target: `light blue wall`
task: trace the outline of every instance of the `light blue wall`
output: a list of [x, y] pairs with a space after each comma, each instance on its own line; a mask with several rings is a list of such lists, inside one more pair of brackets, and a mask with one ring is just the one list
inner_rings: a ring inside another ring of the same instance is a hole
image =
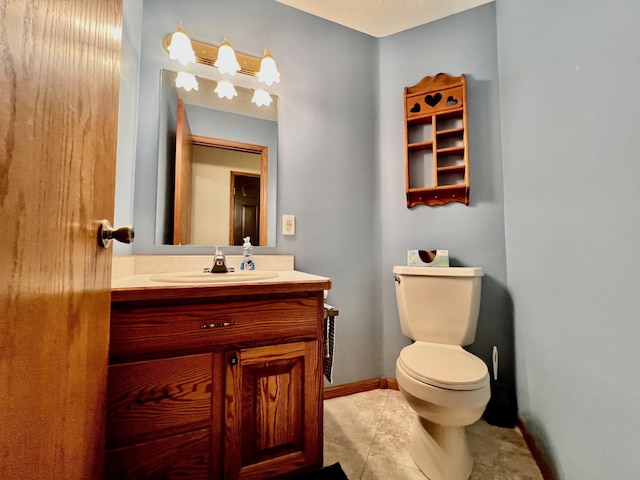
[[[331, 277], [334, 285], [328, 300], [340, 310], [336, 351], [335, 385], [384, 375], [394, 377], [395, 357], [408, 340], [399, 331], [391, 271], [393, 265], [405, 263], [407, 249], [448, 248], [455, 264], [482, 266], [485, 270], [480, 323], [476, 343], [469, 348], [487, 361], [493, 344], [500, 346], [504, 378], [512, 383], [513, 369], [512, 323], [506, 286], [506, 276], [498, 99], [495, 12], [492, 4], [384, 39], [376, 39], [273, 2], [254, 0], [191, 0], [177, 5], [171, 0], [157, 0], [144, 2], [139, 100], [134, 219], [137, 231], [134, 254], [214, 253], [208, 247], [154, 246], [158, 144], [157, 140], [159, 69], [175, 67], [162, 48], [161, 40], [181, 20], [192, 38], [217, 44], [225, 33], [238, 51], [260, 56], [263, 45], [269, 45], [283, 75], [277, 93], [280, 98], [278, 181], [278, 227], [277, 248], [260, 249], [266, 253], [293, 253], [297, 269]], [[439, 72], [468, 75], [471, 182], [471, 203], [468, 207], [458, 204], [407, 209], [404, 195], [403, 88]], [[296, 214], [296, 236], [281, 236], [281, 215]]]
[[[142, 24], [142, 46], [137, 133], [133, 221], [136, 227], [134, 254], [214, 254], [211, 247], [154, 246], [158, 149], [158, 100], [160, 68], [176, 68], [162, 47], [162, 38], [174, 30], [179, 20], [193, 39], [220, 44], [225, 33], [237, 51], [260, 57], [266, 44], [277, 62], [283, 80], [272, 91], [279, 96], [278, 195], [277, 247], [273, 248], [256, 247], [256, 253], [294, 253], [297, 269], [329, 277], [334, 282], [328, 300], [340, 310], [334, 376], [334, 384], [340, 384], [380, 376], [381, 367], [376, 320], [379, 316], [372, 301], [376, 296], [374, 278], [378, 277], [379, 263], [374, 250], [375, 193], [377, 98], [377, 41], [373, 38], [272, 1], [256, 0], [145, 0]], [[282, 233], [282, 214], [296, 215], [296, 236], [283, 237]], [[226, 253], [240, 253], [240, 247], [225, 248]], [[241, 85], [255, 89], [253, 84]]]
[[[640, 3], [634, 0], [600, 1], [502, 0], [399, 34], [378, 40], [270, 1], [252, 0], [183, 1], [155, 0], [144, 5], [172, 15], [167, 21], [153, 15], [145, 19], [143, 45], [153, 50], [142, 59], [138, 128], [134, 221], [139, 233], [135, 253], [182, 253], [186, 250], [153, 246], [155, 202], [157, 139], [150, 131], [157, 119], [157, 81], [159, 68], [172, 68], [158, 40], [182, 20], [192, 37], [217, 44], [226, 33], [238, 50], [259, 56], [264, 45], [269, 45], [282, 72], [281, 102], [277, 247], [263, 252], [295, 254], [298, 269], [331, 277], [335, 283], [329, 300], [340, 309], [335, 384], [394, 374], [394, 359], [406, 342], [398, 327], [391, 273], [392, 265], [404, 263], [407, 248], [449, 248], [456, 264], [475, 265], [485, 268], [478, 339], [470, 348], [487, 361], [491, 345], [497, 344], [506, 362], [501, 368], [509, 378], [516, 376], [521, 413], [562, 479], [640, 479], [640, 430], [637, 339], [640, 335], [638, 281], [640, 270], [638, 208], [640, 115], [635, 95], [640, 71]], [[471, 205], [406, 209], [404, 202], [404, 155], [402, 145], [402, 88], [438, 72], [468, 74], [471, 181]], [[296, 237], [281, 236], [281, 214], [297, 215]], [[187, 253], [212, 253], [210, 249], [193, 249]], [[133, 171], [119, 163], [117, 173]]]
[[[395, 377], [395, 359], [407, 340], [399, 330], [392, 270], [393, 266], [406, 264], [406, 251], [412, 249], [449, 249], [454, 265], [481, 266], [485, 273], [476, 343], [468, 348], [489, 363], [492, 345], [498, 346], [503, 362], [501, 369], [504, 381], [513, 382], [513, 343], [512, 322], [506, 285], [506, 269], [504, 235], [502, 162], [500, 138], [495, 12], [493, 3], [380, 40], [379, 91], [380, 123], [377, 135], [379, 150], [379, 163], [376, 189], [378, 220], [376, 235], [381, 263], [379, 294], [382, 314], [380, 336], [384, 376]], [[434, 75], [440, 72], [456, 75], [465, 73], [467, 80], [470, 181], [470, 205], [457, 204], [434, 207], [419, 206], [412, 209], [406, 209], [404, 167], [403, 88], [418, 83], [425, 75]]]
[[549, 455], [561, 479], [574, 480], [596, 479], [627, 480], [640, 478], [640, 413], [639, 337], [640, 285], [640, 191], [640, 148], [637, 140], [640, 130], [640, 109], [637, 95], [640, 72], [640, 3], [636, 0], [597, 1], [573, 0], [497, 0], [497, 16], [505, 190], [508, 279], [515, 312], [517, 383], [521, 414]]
[[[116, 227], [133, 224], [133, 213], [135, 166], [135, 151], [137, 126], [138, 96], [138, 85], [140, 58], [142, 10], [142, 2], [138, 0], [123, 0], [122, 48], [121, 59], [117, 157], [114, 223]], [[132, 246], [114, 242], [114, 255], [126, 255], [132, 253]]]

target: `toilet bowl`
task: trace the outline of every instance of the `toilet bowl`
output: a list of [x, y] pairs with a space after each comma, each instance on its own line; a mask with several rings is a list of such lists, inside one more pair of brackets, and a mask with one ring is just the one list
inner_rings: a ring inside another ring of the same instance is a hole
[[475, 340], [480, 301], [482, 269], [465, 267], [423, 267], [397, 266], [393, 269], [396, 286], [396, 294], [401, 331], [415, 343], [402, 349], [396, 362], [396, 377], [400, 391], [409, 405], [417, 414], [410, 442], [410, 452], [417, 466], [429, 480], [467, 480], [473, 468], [473, 461], [467, 442], [465, 428], [480, 419], [490, 399], [490, 383], [487, 365], [480, 359], [462, 348]]
[[490, 398], [490, 386], [488, 370], [485, 363], [461, 347], [423, 342], [417, 342], [402, 350], [396, 362], [396, 376], [401, 394], [417, 415], [410, 443], [411, 455], [422, 472], [431, 480], [466, 480], [471, 472], [474, 463], [466, 440], [465, 428], [480, 419]]

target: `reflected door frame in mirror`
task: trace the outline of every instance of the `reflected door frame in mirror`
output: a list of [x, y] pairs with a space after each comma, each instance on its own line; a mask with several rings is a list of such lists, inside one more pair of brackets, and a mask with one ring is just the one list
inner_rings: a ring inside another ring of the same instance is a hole
[[[260, 237], [258, 242], [253, 239], [255, 246], [266, 246], [268, 242], [268, 167], [269, 150], [267, 146], [246, 143], [195, 135], [191, 135], [191, 145], [222, 149], [228, 151], [232, 151], [259, 155], [260, 161], [259, 224]], [[175, 190], [176, 194], [175, 204], [182, 203], [178, 197], [178, 192], [184, 191], [176, 184]], [[181, 218], [174, 216], [174, 225], [180, 225], [182, 221]], [[177, 169], [175, 177], [177, 182], [180, 176]], [[189, 196], [186, 200], [185, 203], [194, 197], [189, 192]], [[173, 213], [179, 213], [180, 209], [176, 208]], [[233, 202], [231, 202], [231, 210], [233, 210]], [[174, 244], [180, 244], [175, 242], [174, 236]]]

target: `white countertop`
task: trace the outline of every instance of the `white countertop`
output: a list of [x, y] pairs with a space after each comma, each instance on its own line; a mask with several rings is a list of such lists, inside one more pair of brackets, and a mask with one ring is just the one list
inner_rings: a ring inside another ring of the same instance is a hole
[[[322, 291], [327, 292], [332, 286], [329, 278], [294, 270], [294, 255], [270, 255], [254, 256], [257, 267], [252, 273], [268, 273], [274, 276], [256, 279], [220, 277], [216, 280], [215, 276], [224, 274], [202, 274], [203, 267], [210, 267], [212, 263], [212, 256], [168, 256], [138, 255], [125, 257], [114, 257], [112, 273], [112, 302], [145, 301], [210, 297], [237, 295], [262, 295], [299, 292], [313, 292]], [[184, 278], [176, 278], [175, 282], [169, 277], [178, 276], [185, 273], [201, 276], [211, 275], [212, 282], [189, 282]], [[227, 267], [233, 267], [238, 273], [242, 257], [227, 255]], [[166, 277], [161, 281], [156, 281], [158, 276]]]
[[[179, 287], [206, 287], [208, 288], [221, 286], [242, 285], [249, 287], [253, 285], [257, 285], [295, 283], [302, 283], [325, 282], [331, 280], [328, 278], [294, 270], [287, 270], [283, 271], [276, 271], [277, 276], [260, 280], [244, 281], [240, 279], [237, 281], [226, 281], [219, 283], [187, 282], [179, 282], [155, 281], [150, 278], [157, 274], [135, 274], [112, 279], [112, 290], [117, 290], [137, 288], [156, 288]], [[217, 274], [210, 274], [214, 276]]]

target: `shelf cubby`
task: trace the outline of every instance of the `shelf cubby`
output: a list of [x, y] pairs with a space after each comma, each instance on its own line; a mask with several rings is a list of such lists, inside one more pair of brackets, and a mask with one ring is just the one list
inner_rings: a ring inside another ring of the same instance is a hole
[[469, 205], [469, 176], [466, 101], [466, 81], [464, 75], [454, 77], [441, 73], [433, 77], [425, 77], [416, 85], [405, 88], [405, 132], [406, 142], [405, 161], [407, 207], [412, 208], [417, 205], [442, 205], [453, 202], [457, 202]]

